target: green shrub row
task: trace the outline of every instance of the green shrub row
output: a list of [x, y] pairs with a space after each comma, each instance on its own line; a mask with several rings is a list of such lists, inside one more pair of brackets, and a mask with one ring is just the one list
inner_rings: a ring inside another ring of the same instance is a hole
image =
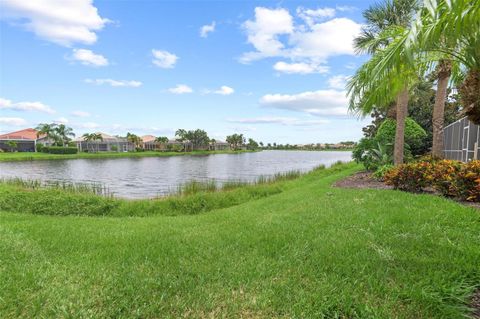
[[43, 146], [41, 147], [37, 147], [37, 151], [45, 153], [54, 154], [76, 154], [79, 152], [78, 151], [77, 147], [71, 147], [51, 146]]
[[430, 161], [422, 161], [400, 165], [389, 170], [384, 177], [387, 184], [392, 186], [396, 189], [412, 192], [420, 192], [430, 187], [447, 197], [454, 197], [465, 201], [480, 202], [480, 161], [476, 160], [466, 163], [450, 160], [432, 160]]

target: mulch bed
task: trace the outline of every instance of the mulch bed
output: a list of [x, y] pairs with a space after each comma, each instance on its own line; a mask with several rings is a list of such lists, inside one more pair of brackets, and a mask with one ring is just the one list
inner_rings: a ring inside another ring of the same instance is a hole
[[335, 187], [346, 188], [374, 189], [393, 189], [393, 187], [389, 186], [382, 182], [374, 178], [371, 173], [363, 171], [349, 176], [344, 179], [337, 181], [334, 185]]
[[[385, 184], [384, 182], [380, 181], [372, 176], [372, 173], [364, 171], [362, 171], [349, 176], [345, 178], [334, 183], [334, 187], [344, 188], [361, 189], [377, 189], [392, 190], [393, 187]], [[457, 202], [466, 206], [475, 208], [480, 209], [480, 203], [469, 202], [463, 201], [457, 201]], [[432, 189], [428, 189], [423, 193], [435, 195], [441, 195]]]

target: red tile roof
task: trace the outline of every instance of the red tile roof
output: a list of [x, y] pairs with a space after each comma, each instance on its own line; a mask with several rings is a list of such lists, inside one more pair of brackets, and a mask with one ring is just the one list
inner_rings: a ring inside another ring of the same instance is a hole
[[[37, 135], [38, 131], [34, 129], [30, 128], [29, 128], [27, 129], [26, 129], [1, 135], [0, 134], [0, 139], [23, 140], [36, 140], [38, 139]], [[44, 135], [39, 136], [44, 138]]]

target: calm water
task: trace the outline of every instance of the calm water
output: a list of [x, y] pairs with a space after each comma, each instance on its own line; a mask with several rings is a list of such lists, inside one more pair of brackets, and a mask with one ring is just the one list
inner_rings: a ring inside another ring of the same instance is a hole
[[64, 181], [76, 183], [100, 183], [106, 186], [115, 196], [129, 198], [148, 198], [167, 194], [177, 189], [178, 185], [194, 180], [214, 180], [220, 184], [224, 181], [233, 180], [253, 181], [261, 175], [272, 175], [276, 173], [297, 170], [305, 172], [321, 164], [328, 166], [337, 161], [351, 161], [351, 152], [283, 151], [263, 151], [262, 152], [235, 154], [220, 154], [205, 156], [183, 156], [148, 158], [96, 159], [86, 159], [0, 163], [0, 177], [7, 178], [19, 177], [23, 179], [30, 179], [48, 181]]

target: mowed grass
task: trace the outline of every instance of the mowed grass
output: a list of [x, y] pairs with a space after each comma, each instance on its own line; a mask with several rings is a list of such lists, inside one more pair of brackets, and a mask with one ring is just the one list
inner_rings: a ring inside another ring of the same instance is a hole
[[190, 155], [201, 155], [224, 154], [236, 154], [248, 152], [253, 152], [244, 150], [237, 151], [229, 150], [223, 151], [203, 151], [181, 152], [159, 152], [155, 151], [135, 152], [109, 152], [87, 153], [82, 152], [75, 154], [51, 154], [45, 153], [23, 152], [0, 152], [0, 162], [25, 161], [43, 160], [82, 159], [111, 158], [128, 158], [151, 157], [179, 156]]
[[0, 317], [111, 318], [420, 318], [463, 318], [470, 313], [467, 305], [471, 294], [480, 282], [480, 215], [478, 211], [438, 197], [411, 194], [394, 191], [332, 189], [332, 182], [357, 170], [357, 166], [349, 164], [315, 172], [277, 185], [281, 192], [226, 208], [212, 210], [203, 214], [168, 216], [126, 217], [48, 216], [27, 214], [21, 211], [0, 213]]

